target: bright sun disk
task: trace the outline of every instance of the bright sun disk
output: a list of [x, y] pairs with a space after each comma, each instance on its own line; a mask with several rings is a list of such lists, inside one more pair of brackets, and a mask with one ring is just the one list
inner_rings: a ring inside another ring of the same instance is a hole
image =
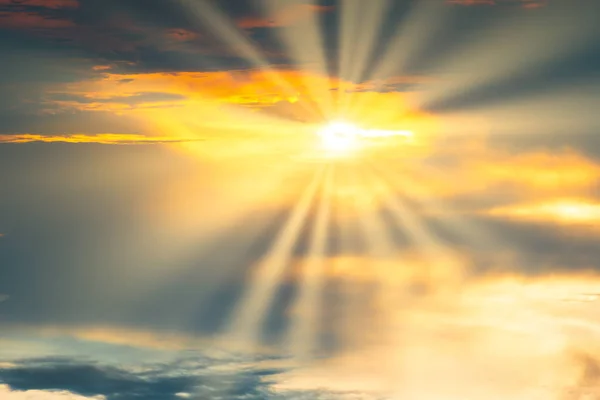
[[346, 154], [363, 146], [368, 142], [372, 144], [373, 139], [378, 141], [390, 139], [394, 137], [402, 138], [404, 143], [412, 143], [414, 136], [413, 132], [405, 130], [364, 129], [351, 123], [338, 121], [334, 121], [324, 126], [317, 132], [320, 138], [323, 149], [330, 153], [341, 154]]
[[352, 124], [344, 122], [332, 122], [321, 128], [318, 132], [324, 149], [328, 151], [339, 152], [344, 152], [349, 151], [357, 147], [361, 129]]

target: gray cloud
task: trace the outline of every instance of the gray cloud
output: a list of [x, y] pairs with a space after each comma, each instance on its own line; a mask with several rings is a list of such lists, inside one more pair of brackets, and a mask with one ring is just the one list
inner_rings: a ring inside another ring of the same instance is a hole
[[[345, 395], [322, 391], [275, 392], [270, 385], [275, 381], [272, 377], [285, 371], [285, 369], [260, 367], [260, 363], [239, 363], [245, 360], [237, 356], [224, 359], [209, 358], [200, 354], [192, 354], [165, 364], [136, 365], [131, 368], [99, 364], [94, 362], [65, 358], [30, 359], [16, 362], [8, 368], [0, 368], [0, 379], [14, 389], [19, 391], [34, 390], [63, 390], [86, 396], [104, 396], [108, 400], [163, 400], [184, 398], [197, 399], [243, 399], [247, 400], [272, 399], [305, 399], [314, 398], [335, 400], [350, 398]], [[219, 371], [218, 367], [228, 367]]]

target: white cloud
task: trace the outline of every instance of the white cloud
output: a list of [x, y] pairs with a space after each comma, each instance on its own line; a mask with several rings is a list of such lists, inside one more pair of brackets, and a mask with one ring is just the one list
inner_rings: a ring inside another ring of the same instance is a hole
[[35, 390], [19, 391], [13, 390], [7, 385], [0, 385], [0, 398], [3, 400], [106, 400], [105, 396], [97, 396], [87, 397], [79, 395], [66, 391], [51, 391]]
[[[425, 399], [436, 398], [454, 399], [475, 398], [499, 399], [504, 398], [518, 399], [545, 398], [551, 400], [564, 399], [565, 394], [574, 391], [595, 398], [600, 391], [600, 328], [596, 298], [600, 288], [600, 276], [589, 274], [553, 275], [525, 279], [517, 275], [495, 276], [471, 281], [456, 287], [460, 291], [403, 301], [391, 301], [380, 306], [388, 308], [388, 325], [380, 324], [374, 336], [361, 320], [349, 325], [348, 331], [355, 331], [357, 338], [350, 349], [334, 357], [317, 361], [302, 368], [285, 372], [276, 377], [274, 387], [279, 392], [321, 390], [342, 392], [351, 391], [387, 395], [397, 398]], [[401, 309], [397, 304], [411, 304]]]
[[181, 393], [176, 393], [175, 396], [181, 398], [187, 399], [191, 397], [191, 394], [189, 393], [183, 392], [179, 392]]

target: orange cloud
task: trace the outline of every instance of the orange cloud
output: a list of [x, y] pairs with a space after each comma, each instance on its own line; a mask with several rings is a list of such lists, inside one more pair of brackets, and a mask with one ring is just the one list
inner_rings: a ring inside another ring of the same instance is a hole
[[[281, 101], [293, 101], [292, 96], [297, 96], [300, 89], [296, 72], [286, 71], [273, 71], [249, 70], [247, 71], [189, 72], [173, 73], [123, 74], [109, 74], [97, 81], [75, 83], [62, 88], [66, 93], [82, 95], [91, 99], [95, 98], [122, 97], [143, 92], [163, 92], [187, 96], [192, 99], [200, 99], [207, 98], [217, 100], [222, 102], [242, 105], [271, 104]], [[281, 86], [280, 80], [288, 83], [293, 93], [286, 93]], [[125, 79], [129, 82], [126, 88], [121, 84]]]
[[[354, 84], [311, 72], [287, 69], [251, 69], [243, 70], [200, 72], [125, 74], [104, 73], [100, 79], [64, 85], [49, 91], [54, 94], [64, 94], [85, 97], [88, 101], [84, 104], [54, 100], [56, 104], [71, 108], [108, 111], [123, 111], [128, 107], [118, 102], [93, 102], [94, 99], [123, 98], [141, 93], [162, 93], [179, 95], [188, 99], [188, 105], [196, 107], [198, 112], [207, 107], [213, 112], [216, 106], [233, 106], [259, 110], [272, 115], [298, 121], [313, 122], [324, 122], [325, 114], [338, 106], [336, 102], [347, 102], [349, 106], [345, 111], [349, 119], [366, 124], [366, 128], [399, 129], [409, 121], [422, 120], [431, 117], [411, 106], [408, 93], [387, 88], [385, 93], [376, 92], [374, 85]], [[399, 78], [389, 84], [394, 85], [417, 82], [419, 78]], [[166, 106], [170, 104], [144, 104], [129, 108], [142, 108], [146, 106]], [[97, 70], [105, 71], [106, 67], [97, 66]]]
[[[600, 165], [589, 159], [573, 151], [565, 151], [552, 153], [542, 152], [535, 152], [513, 155], [487, 148], [484, 143], [475, 144], [473, 149], [459, 143], [452, 156], [457, 158], [457, 163], [444, 169], [425, 168], [420, 174], [427, 173], [427, 179], [415, 183], [416, 187], [422, 187], [425, 194], [441, 196], [452, 196], [471, 193], [500, 193], [527, 200], [563, 196], [588, 196], [593, 190], [600, 177]], [[413, 176], [407, 176], [407, 180], [412, 181]], [[454, 176], [453, 180], [448, 180], [447, 176]], [[442, 155], [445, 149], [440, 149]]]
[[[74, 109], [86, 111], [101, 111], [136, 119], [145, 133], [155, 136], [187, 139], [199, 133], [215, 138], [219, 135], [236, 132], [237, 136], [250, 134], [268, 140], [269, 144], [283, 145], [280, 138], [285, 138], [291, 144], [298, 140], [308, 142], [322, 124], [341, 116], [366, 129], [413, 131], [416, 139], [413, 154], [426, 151], [437, 130], [435, 116], [413, 108], [409, 93], [388, 88], [382, 93], [373, 91], [375, 86], [359, 85], [311, 72], [286, 69], [261, 69], [197, 72], [123, 74], [113, 73], [107, 66], [95, 66], [99, 73], [97, 79], [57, 85], [48, 89], [48, 112], [61, 113]], [[398, 78], [391, 85], [403, 84], [414, 80]], [[279, 131], [291, 132], [277, 139], [273, 135]], [[247, 140], [234, 147], [228, 142], [232, 149], [248, 146]], [[384, 148], [374, 143], [372, 147]], [[198, 146], [185, 146], [190, 149]]]

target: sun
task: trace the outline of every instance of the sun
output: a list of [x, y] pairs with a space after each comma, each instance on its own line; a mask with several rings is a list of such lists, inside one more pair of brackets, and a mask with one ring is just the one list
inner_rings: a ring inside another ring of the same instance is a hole
[[366, 129], [354, 124], [343, 121], [332, 121], [318, 129], [317, 133], [320, 138], [322, 149], [330, 156], [348, 156], [355, 153], [361, 149], [392, 148], [400, 144], [406, 146], [414, 144], [414, 132], [406, 130]]
[[355, 125], [350, 123], [335, 121], [328, 124], [319, 129], [318, 134], [321, 139], [322, 146], [327, 151], [337, 153], [345, 153], [356, 149], [359, 145], [359, 140], [361, 129]]

